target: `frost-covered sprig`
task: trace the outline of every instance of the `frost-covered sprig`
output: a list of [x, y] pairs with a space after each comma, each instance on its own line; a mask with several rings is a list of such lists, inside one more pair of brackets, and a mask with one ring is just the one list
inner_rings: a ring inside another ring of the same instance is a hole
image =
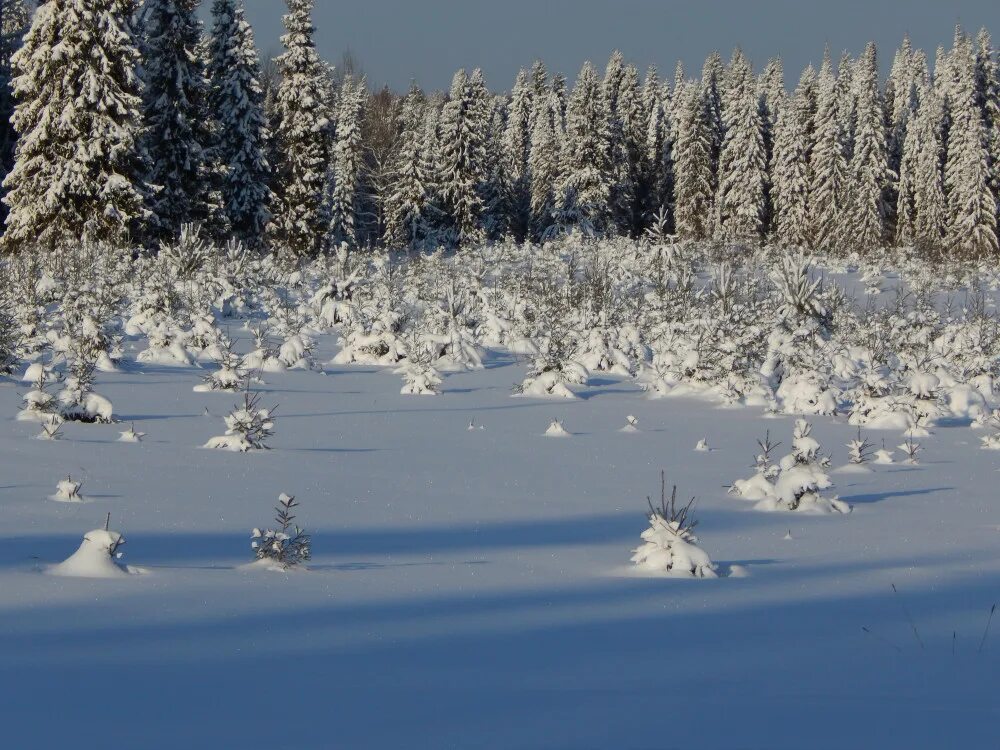
[[311, 538], [302, 528], [294, 524], [295, 517], [291, 510], [300, 506], [293, 496], [282, 493], [275, 508], [276, 513], [275, 520], [278, 528], [261, 530], [255, 527], [251, 533], [251, 547], [254, 551], [257, 560], [265, 560], [283, 569], [293, 568], [309, 560], [311, 556]]

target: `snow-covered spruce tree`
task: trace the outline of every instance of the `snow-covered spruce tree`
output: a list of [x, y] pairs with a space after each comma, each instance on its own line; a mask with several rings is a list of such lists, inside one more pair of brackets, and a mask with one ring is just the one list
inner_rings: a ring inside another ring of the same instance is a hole
[[360, 204], [360, 187], [364, 156], [364, 145], [362, 141], [362, 119], [367, 98], [367, 88], [364, 79], [357, 82], [348, 77], [344, 81], [340, 95], [332, 169], [332, 187], [330, 241], [334, 246], [345, 243], [352, 248], [357, 246], [357, 223]]
[[484, 239], [483, 220], [483, 200], [480, 192], [485, 175], [483, 168], [487, 124], [470, 78], [463, 69], [453, 77], [449, 98], [441, 113], [439, 159], [437, 171], [440, 187], [441, 206], [447, 220], [455, 243], [474, 245]]
[[536, 100], [528, 163], [528, 173], [530, 177], [530, 212], [529, 225], [531, 237], [536, 240], [543, 240], [553, 223], [556, 204], [556, 193], [559, 176], [560, 145], [561, 133], [559, 103], [555, 93], [548, 92]]
[[703, 65], [700, 86], [702, 113], [709, 137], [710, 168], [712, 177], [711, 181], [713, 201], [718, 189], [718, 170], [722, 144], [725, 134], [725, 125], [723, 117], [723, 100], [726, 81], [725, 68], [721, 55], [716, 51], [707, 58]]
[[977, 96], [975, 81], [975, 56], [969, 39], [962, 37], [952, 52], [950, 64], [954, 75], [954, 85], [949, 94], [949, 109], [950, 125], [948, 129], [947, 156], [944, 174], [948, 205], [947, 246], [955, 256], [970, 259], [993, 256], [998, 251], [997, 228], [997, 201], [990, 184], [989, 134]]
[[1000, 62], [997, 51], [993, 46], [990, 33], [986, 28], [982, 28], [977, 35], [976, 56], [976, 83], [979, 101], [988, 135], [989, 162], [991, 166], [991, 183], [996, 199], [1000, 201], [1000, 150]]
[[720, 154], [717, 198], [721, 237], [730, 242], [757, 243], [762, 236], [765, 204], [766, 158], [763, 124], [756, 82], [751, 65], [740, 49], [735, 51], [727, 76], [727, 92], [723, 114], [725, 126], [725, 134]]
[[[923, 87], [927, 81], [920, 81], [919, 64], [908, 35], [904, 35], [903, 41], [895, 53], [889, 74], [886, 80], [884, 97], [886, 121], [886, 149], [890, 183], [887, 207], [893, 214], [893, 220], [897, 209], [899, 182], [903, 176], [901, 168], [903, 149], [908, 129], [913, 119], [918, 102], [918, 87]], [[895, 221], [889, 221], [890, 227]]]
[[224, 229], [220, 194], [216, 191], [221, 181], [212, 151], [217, 131], [217, 113], [210, 111], [209, 86], [205, 61], [199, 50], [202, 39], [202, 25], [197, 15], [198, 0], [147, 0], [144, 10], [143, 66], [145, 123], [144, 146], [150, 167], [145, 179], [157, 190], [151, 200], [152, 217], [150, 235], [161, 240], [169, 240], [179, 235], [182, 225], [203, 223], [211, 237], [221, 237]]
[[332, 112], [330, 108], [329, 71], [319, 58], [313, 37], [315, 30], [311, 19], [313, 0], [287, 0], [288, 12], [283, 18], [287, 33], [281, 38], [286, 51], [276, 59], [281, 79], [275, 98], [274, 149], [275, 158], [272, 188], [274, 193], [272, 215], [267, 234], [272, 247], [283, 255], [299, 258], [314, 256], [320, 251], [329, 226], [324, 194], [331, 153]]
[[766, 156], [766, 176], [765, 185], [763, 226], [765, 234], [771, 233], [773, 229], [774, 209], [774, 199], [772, 194], [775, 181], [775, 142], [777, 135], [777, 122], [788, 98], [785, 89], [783, 63], [780, 57], [769, 59], [762, 72], [757, 83], [760, 103], [764, 148]]
[[595, 68], [588, 62], [583, 65], [572, 92], [567, 109], [566, 135], [562, 145], [560, 173], [558, 215], [560, 223], [569, 228], [576, 227], [585, 232], [598, 232], [610, 228], [610, 207], [611, 193], [615, 180], [615, 166], [611, 162], [611, 139], [607, 101]]
[[833, 72], [828, 49], [825, 54], [817, 83], [817, 108], [815, 124], [815, 140], [810, 161], [811, 182], [809, 196], [809, 232], [813, 248], [829, 252], [835, 250], [841, 237], [840, 225], [848, 168], [843, 134], [839, 117], [837, 93], [837, 79]]
[[[23, 37], [30, 25], [30, 15], [25, 0], [0, 0], [0, 186], [13, 167], [17, 140], [17, 132], [11, 121], [15, 106], [13, 83], [14, 71], [12, 61], [13, 55], [21, 45]], [[0, 224], [5, 219], [7, 210], [5, 205], [0, 204]]]
[[853, 151], [849, 166], [847, 186], [847, 198], [843, 219], [844, 239], [854, 250], [867, 255], [884, 246], [887, 209], [885, 198], [889, 180], [889, 171], [887, 157], [884, 107], [879, 87], [875, 45], [870, 41], [854, 67], [855, 102]]
[[507, 182], [502, 154], [502, 146], [506, 123], [507, 103], [504, 97], [490, 94], [480, 73], [478, 83], [474, 76], [472, 83], [478, 97], [482, 102], [486, 123], [482, 170], [483, 179], [480, 184], [480, 193], [483, 204], [483, 228], [487, 239], [492, 241], [508, 235], [509, 229]]
[[640, 212], [643, 226], [648, 228], [657, 223], [657, 217], [664, 219], [664, 233], [672, 228], [673, 190], [674, 169], [673, 164], [673, 148], [674, 134], [668, 109], [668, 94], [664, 93], [655, 68], [651, 67], [647, 73], [643, 88], [643, 109], [646, 120], [645, 136], [641, 161], [639, 191]]
[[212, 10], [214, 21], [210, 42], [208, 73], [210, 84], [210, 108], [217, 120], [218, 126], [214, 158], [224, 171], [221, 177], [221, 200], [227, 223], [233, 234], [248, 247], [257, 248], [263, 243], [264, 232], [270, 216], [268, 208], [271, 194], [268, 184], [271, 169], [267, 157], [269, 133], [263, 106], [262, 74], [256, 50], [252, 28], [246, 19], [242, 0], [214, 0]]
[[947, 221], [947, 208], [945, 199], [943, 170], [944, 158], [944, 110], [940, 94], [935, 87], [928, 86], [921, 88], [917, 109], [907, 127], [900, 167], [897, 209], [897, 245], [915, 245], [925, 255], [940, 255]]
[[292, 496], [283, 493], [278, 498], [279, 504], [275, 508], [277, 529], [262, 529], [254, 528], [251, 533], [251, 546], [258, 561], [280, 570], [286, 570], [297, 567], [311, 558], [311, 540], [304, 530], [294, 523], [295, 516], [290, 512], [299, 505]]
[[619, 233], [626, 235], [634, 234], [641, 228], [641, 168], [648, 122], [647, 116], [643, 111], [638, 71], [634, 65], [622, 66], [623, 60], [620, 52], [616, 51], [609, 63], [603, 85], [608, 107], [611, 161], [614, 172], [614, 180], [611, 191], [610, 204], [612, 218]]
[[675, 485], [668, 500], [666, 493], [665, 476], [661, 471], [661, 498], [658, 506], [654, 506], [648, 497], [650, 527], [642, 533], [643, 544], [635, 550], [631, 560], [642, 571], [675, 577], [692, 578], [717, 578], [716, 566], [707, 554], [698, 545], [698, 538], [692, 533], [697, 524], [691, 514], [695, 501], [693, 497], [685, 506], [677, 507]]
[[675, 174], [674, 198], [676, 232], [681, 239], [702, 240], [708, 236], [711, 228], [710, 215], [713, 209], [712, 134], [706, 119], [702, 95], [697, 85], [691, 84], [684, 88], [681, 101], [676, 104], [678, 110], [677, 135], [673, 151]]
[[794, 94], [783, 106], [776, 121], [771, 175], [772, 233], [779, 244], [789, 247], [805, 247], [809, 242], [809, 216], [808, 209], [810, 174], [809, 162], [812, 150], [812, 130], [815, 102], [810, 99], [810, 85], [816, 77], [811, 68], [806, 69]]
[[794, 428], [791, 452], [779, 461], [780, 473], [774, 481], [774, 495], [758, 502], [754, 509], [766, 511], [793, 511], [817, 514], [850, 513], [852, 509], [850, 505], [835, 496], [831, 497], [822, 494], [822, 490], [830, 488], [832, 483], [827, 472], [830, 462], [828, 456], [823, 455], [820, 444], [811, 436], [811, 426], [805, 419], [797, 419]]
[[135, 68], [139, 57], [129, 23], [135, 7], [130, 0], [47, 0], [37, 10], [23, 45], [13, 58], [16, 107], [11, 123], [21, 136], [16, 151], [16, 164], [5, 180], [5, 203], [10, 209], [2, 242], [4, 249], [14, 251], [30, 246], [53, 248], [66, 239], [119, 240], [138, 228], [145, 216], [142, 165], [137, 141], [142, 126], [140, 90]]
[[226, 428], [225, 435], [211, 438], [203, 447], [210, 449], [219, 449], [237, 452], [245, 452], [268, 449], [267, 440], [273, 436], [274, 420], [273, 414], [274, 408], [268, 409], [259, 407], [260, 393], [250, 391], [247, 382], [242, 404], [237, 404], [230, 413], [224, 417]]
[[424, 144], [425, 98], [422, 91], [414, 84], [403, 101], [400, 117], [400, 128], [399, 146], [396, 151], [391, 168], [391, 180], [384, 204], [385, 223], [384, 242], [387, 247], [414, 247], [427, 232], [427, 194], [423, 179], [422, 160]]
[[[522, 240], [528, 235], [531, 213], [531, 188], [530, 155], [532, 147], [532, 135], [537, 124], [537, 117], [542, 114], [534, 97], [535, 87], [526, 70], [522, 69], [518, 73], [511, 95], [502, 148], [507, 195], [507, 208], [510, 228], [516, 239]], [[540, 97], [543, 101], [548, 98], [545, 91]]]

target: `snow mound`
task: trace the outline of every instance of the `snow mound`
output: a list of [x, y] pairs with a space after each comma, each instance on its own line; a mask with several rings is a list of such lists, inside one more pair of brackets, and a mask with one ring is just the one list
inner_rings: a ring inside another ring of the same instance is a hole
[[127, 567], [119, 563], [115, 558], [117, 548], [124, 543], [124, 539], [119, 532], [97, 529], [86, 533], [77, 551], [63, 562], [50, 567], [47, 571], [50, 575], [69, 577], [92, 578], [122, 578], [139, 571]]
[[572, 434], [565, 429], [561, 421], [554, 419], [545, 432], [545, 436], [552, 437], [570, 437]]

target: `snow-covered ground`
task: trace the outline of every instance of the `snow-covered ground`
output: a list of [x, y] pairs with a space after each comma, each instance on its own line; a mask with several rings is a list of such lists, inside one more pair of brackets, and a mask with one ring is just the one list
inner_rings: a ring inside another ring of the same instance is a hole
[[[875, 465], [872, 473], [832, 473], [836, 493], [855, 508], [848, 516], [754, 512], [753, 503], [727, 494], [726, 484], [751, 474], [756, 441], [766, 430], [788, 450], [794, 418], [678, 397], [651, 400], [631, 382], [598, 374], [577, 400], [512, 398], [511, 385], [524, 379], [526, 366], [504, 352], [489, 351], [485, 371], [447, 374], [439, 398], [401, 395], [398, 375], [358, 366], [266, 374], [262, 407], [278, 405], [271, 451], [244, 454], [203, 449], [240, 394], [193, 392], [204, 371], [133, 362], [96, 380], [123, 425], [65, 423], [63, 441], [33, 441], [38, 424], [14, 421], [26, 385], [0, 385], [0, 694], [5, 742], [15, 748], [406, 748], [627, 750], [681, 748], [989, 747], [1000, 718], [1000, 622], [981, 648], [990, 608], [1000, 596], [1000, 507], [996, 494], [1000, 453], [980, 449], [978, 432], [966, 426], [936, 426], [917, 465]], [[636, 576], [629, 560], [648, 524], [646, 496], [658, 497], [660, 469], [684, 500], [696, 494], [699, 543], [717, 565], [720, 579], [684, 580]], [[298, 519], [314, 537], [309, 571], [284, 573], [242, 567], [251, 560], [250, 529], [268, 524], [281, 491], [299, 499]], [[107, 512], [126, 540], [124, 561], [142, 573], [107, 579], [66, 578], [41, 573], [74, 553], [87, 530], [103, 528]], [[857, 431], [842, 418], [814, 417], [813, 435], [840, 466]], [[83, 483], [83, 503], [54, 502], [48, 498], [68, 475]], [[900, 433], [869, 430], [876, 447], [899, 445]], [[318, 362], [334, 357], [336, 336], [319, 337]], [[543, 434], [556, 418], [571, 435], [554, 441]], [[138, 443], [118, 442], [129, 422], [146, 436]], [[638, 432], [621, 432], [627, 415], [638, 417]], [[694, 450], [703, 437], [711, 451]]]

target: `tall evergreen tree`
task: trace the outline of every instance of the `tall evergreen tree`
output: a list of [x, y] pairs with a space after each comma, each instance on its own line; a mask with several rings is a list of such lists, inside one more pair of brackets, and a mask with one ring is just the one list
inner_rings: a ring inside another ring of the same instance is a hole
[[135, 71], [139, 57], [130, 21], [135, 9], [130, 0], [46, 0], [36, 12], [22, 47], [13, 56], [15, 107], [12, 124], [20, 135], [15, 164], [5, 181], [8, 214], [2, 248], [11, 252], [32, 246], [53, 249], [61, 243], [83, 239], [121, 241], [145, 219], [141, 153], [137, 142], [142, 128], [140, 86]]
[[559, 177], [559, 167], [561, 136], [561, 108], [556, 92], [550, 92], [543, 98], [535, 100], [529, 159], [530, 189], [530, 224], [531, 236], [537, 240], [542, 240], [553, 223], [556, 206], [556, 190]]
[[391, 247], [415, 247], [427, 230], [427, 195], [423, 179], [422, 160], [424, 141], [425, 113], [425, 96], [414, 84], [404, 100], [401, 115], [401, 129], [399, 145], [392, 164], [392, 178], [385, 204], [385, 222], [384, 243]]
[[214, 190], [220, 185], [211, 148], [215, 140], [217, 123], [209, 108], [209, 85], [203, 56], [199, 53], [202, 25], [197, 15], [198, 0], [147, 0], [144, 16], [143, 72], [145, 85], [144, 98], [146, 128], [144, 146], [149, 158], [150, 169], [146, 179], [156, 190], [151, 206], [154, 216], [150, 234], [160, 239], [171, 239], [180, 233], [182, 226], [195, 223], [205, 225], [212, 234], [222, 234], [221, 196]]
[[774, 212], [774, 199], [772, 195], [774, 184], [775, 160], [774, 153], [778, 118], [784, 105], [786, 97], [783, 68], [783, 64], [780, 58], [772, 58], [768, 62], [761, 74], [758, 86], [758, 93], [760, 100], [766, 167], [764, 210], [763, 226], [765, 232], [770, 231]]
[[209, 76], [211, 109], [216, 115], [219, 126], [215, 158], [222, 168], [221, 198], [228, 225], [236, 237], [251, 247], [257, 247], [262, 243], [269, 216], [270, 190], [268, 184], [270, 168], [267, 157], [269, 133], [263, 106], [263, 93], [260, 67], [251, 26], [246, 20], [243, 5], [235, 0], [214, 0], [212, 11], [214, 21], [210, 44]]
[[581, 69], [568, 104], [566, 119], [566, 134], [562, 149], [559, 192], [559, 213], [563, 224], [581, 226], [598, 231], [613, 229], [613, 224], [610, 209], [612, 192], [616, 179], [615, 166], [611, 162], [611, 140], [609, 110], [606, 96], [593, 66], [588, 61]]
[[503, 157], [508, 199], [508, 214], [511, 231], [517, 239], [523, 239], [527, 235], [530, 213], [531, 194], [529, 167], [535, 93], [535, 86], [527, 71], [520, 70], [511, 93], [511, 100], [503, 140]]
[[460, 69], [453, 78], [449, 99], [441, 113], [439, 163], [438, 171], [442, 209], [452, 232], [454, 241], [461, 244], [476, 244], [484, 240], [482, 186], [483, 179], [482, 160], [485, 138], [485, 125], [481, 104], [466, 72]]
[[362, 172], [364, 157], [364, 145], [362, 141], [362, 119], [367, 96], [367, 88], [364, 80], [356, 82], [349, 76], [344, 79], [341, 89], [334, 150], [331, 172], [332, 183], [330, 241], [335, 244], [346, 243], [349, 247], [356, 248], [358, 244], [358, 219]]
[[990, 185], [989, 136], [976, 88], [976, 56], [970, 41], [962, 37], [952, 52], [951, 66], [953, 71], [954, 87], [950, 93], [950, 123], [945, 171], [945, 183], [948, 205], [947, 245], [954, 254], [968, 258], [979, 258], [997, 253], [997, 203]]
[[812, 150], [812, 129], [815, 116], [814, 85], [815, 75], [811, 67], [804, 71], [793, 96], [781, 107], [775, 128], [772, 181], [773, 219], [772, 233], [775, 239], [781, 245], [791, 247], [806, 247], [810, 242], [808, 205], [810, 186], [810, 158]]
[[853, 155], [850, 161], [846, 209], [844, 218], [846, 234], [845, 239], [861, 252], [869, 252], [884, 246], [886, 230], [886, 191], [888, 187], [889, 175], [886, 147], [886, 134], [883, 103], [879, 86], [875, 44], [870, 42], [857, 62], [854, 72], [855, 100], [855, 129]]
[[[25, 0], [0, 0], [0, 185], [13, 167], [17, 137], [17, 133], [11, 121], [15, 106], [13, 83], [14, 72], [12, 62], [13, 55], [19, 49], [30, 22], [30, 16]], [[6, 218], [6, 206], [0, 203], [0, 226]]]
[[766, 170], [766, 158], [762, 117], [756, 79], [749, 62], [741, 50], [736, 50], [730, 64], [724, 110], [725, 136], [720, 153], [718, 203], [719, 228], [722, 237], [729, 241], [744, 242], [755, 242], [760, 240], [763, 231]]
[[817, 249], [829, 252], [835, 249], [842, 235], [840, 223], [847, 179], [847, 162], [839, 112], [837, 84], [828, 52], [824, 58], [817, 82], [817, 108], [815, 122], [815, 141], [810, 159], [809, 230], [812, 246]]
[[318, 254], [329, 224], [324, 198], [327, 171], [331, 159], [330, 148], [332, 120], [329, 71], [317, 54], [314, 39], [315, 29], [311, 19], [313, 0], [287, 0], [288, 12], [283, 19], [287, 33], [281, 38], [286, 51], [276, 59], [281, 79], [275, 98], [275, 119], [274, 134], [275, 172], [272, 185], [274, 193], [274, 218], [269, 225], [268, 234], [271, 244], [281, 251], [300, 258]]
[[675, 103], [675, 109], [678, 113], [677, 136], [674, 146], [675, 182], [674, 193], [676, 233], [682, 240], [701, 240], [707, 238], [711, 231], [711, 218], [713, 199], [712, 176], [712, 128], [706, 119], [707, 115], [704, 96], [697, 84], [683, 87], [680, 101]]
[[[940, 95], [932, 88], [927, 86], [919, 104], [919, 109], [912, 127], [914, 142], [909, 150], [914, 160], [913, 175], [914, 188], [913, 209], [914, 218], [913, 243], [927, 251], [937, 251], [941, 249], [947, 225], [947, 206], [945, 197], [943, 168], [944, 162], [943, 127], [944, 113]], [[907, 142], [910, 142], [910, 130], [907, 131]], [[909, 154], [904, 153], [904, 162]]]

